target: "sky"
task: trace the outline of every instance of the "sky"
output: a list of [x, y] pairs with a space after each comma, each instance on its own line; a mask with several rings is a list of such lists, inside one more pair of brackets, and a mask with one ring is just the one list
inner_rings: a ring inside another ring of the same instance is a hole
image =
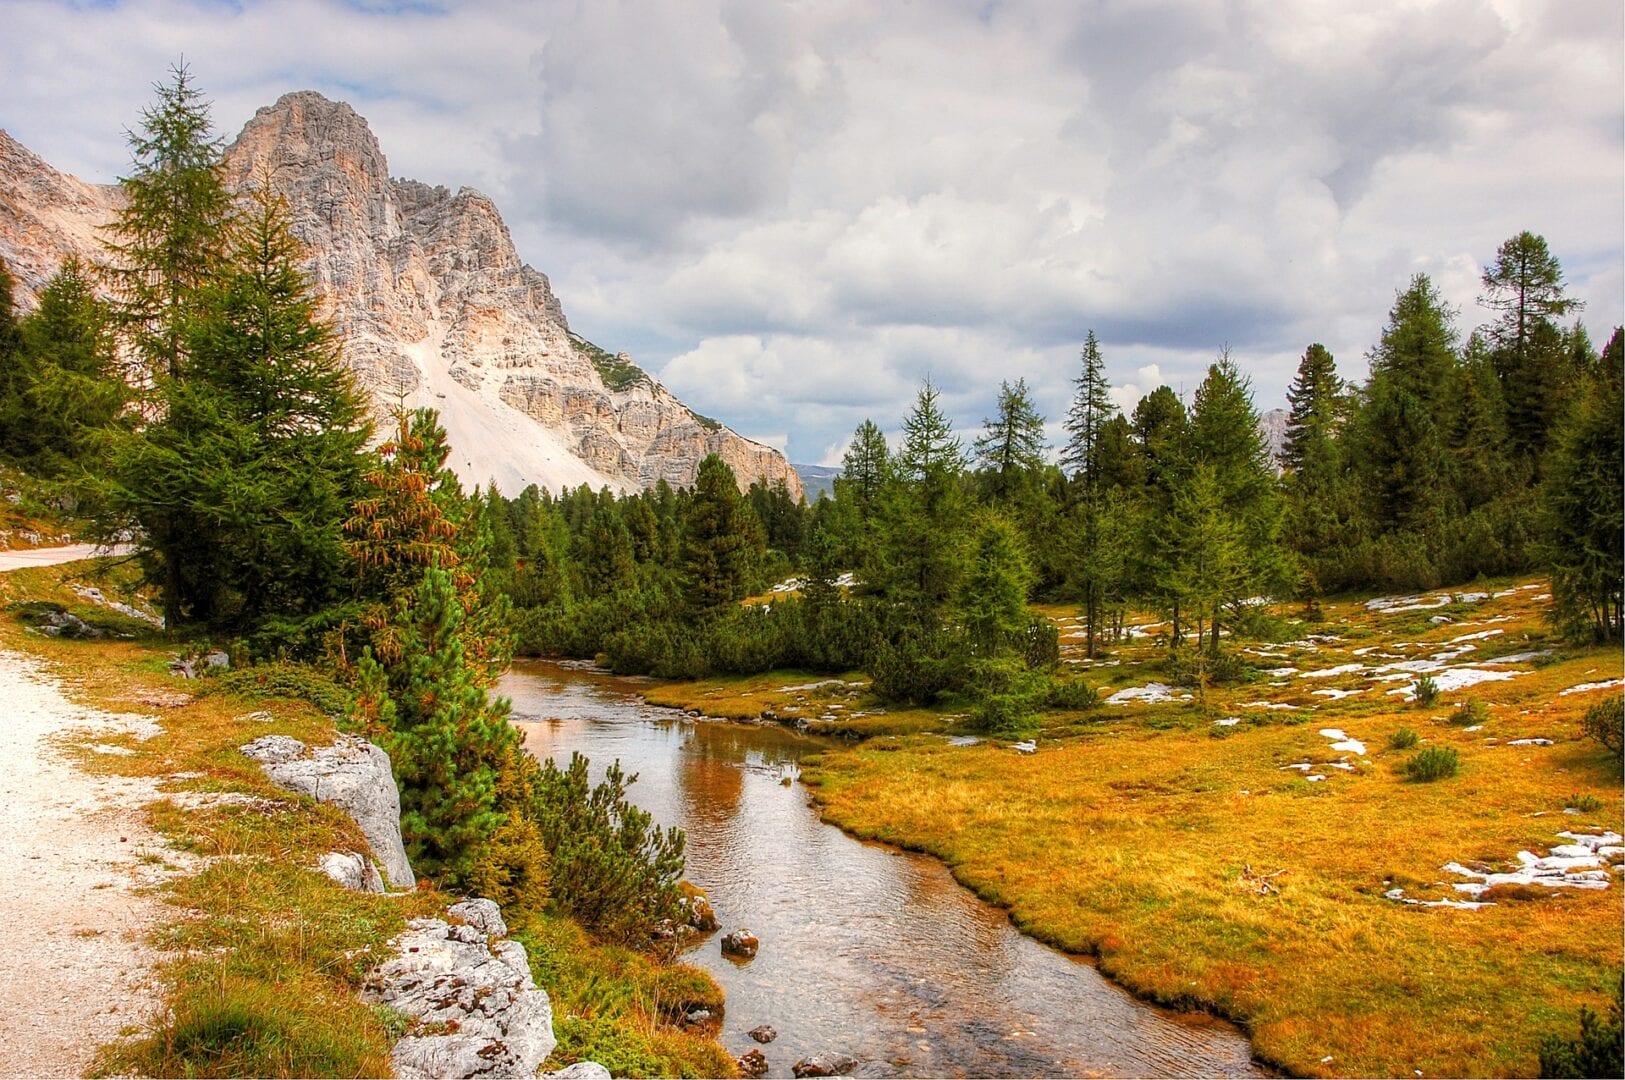
[[104, 183], [129, 168], [123, 134], [183, 56], [227, 136], [283, 93], [309, 88], [352, 104], [377, 134], [394, 174], [493, 196], [525, 260], [549, 275], [574, 330], [612, 351], [625, 350], [694, 408], [810, 464], [834, 464], [864, 418], [894, 433], [926, 378], [967, 437], [991, 414], [1001, 381], [1026, 380], [1058, 443], [1085, 332], [1096, 331], [1117, 402], [1126, 408], [1162, 382], [1190, 396], [1221, 348], [1251, 377], [1260, 411], [1280, 405], [1305, 346], [1324, 342], [1345, 377], [1360, 379], [1396, 295], [1417, 272], [1432, 276], [1465, 333], [1486, 321], [1479, 278], [1501, 243], [1525, 228], [1547, 238], [1599, 347], [1625, 309], [1625, 20], [1619, 0], [1440, 0], [931, 2], [704, 0], [665, 3], [333, 0], [0, 0], [0, 126], [59, 168]]

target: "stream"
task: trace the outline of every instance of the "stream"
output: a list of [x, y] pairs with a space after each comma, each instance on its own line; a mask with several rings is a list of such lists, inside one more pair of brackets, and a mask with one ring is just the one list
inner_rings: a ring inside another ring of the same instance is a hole
[[739, 963], [721, 955], [717, 935], [708, 935], [682, 959], [709, 971], [726, 991], [726, 1015], [720, 1039], [734, 1056], [756, 1046], [746, 1032], [764, 1023], [778, 1029], [778, 1039], [762, 1048], [774, 1077], [789, 1077], [792, 1063], [814, 1053], [844, 1053], [861, 1061], [857, 1076], [1255, 1076], [1248, 1040], [1232, 1026], [1204, 1015], [1174, 1013], [1142, 1003], [1101, 976], [1091, 964], [1020, 935], [1001, 912], [956, 883], [939, 860], [853, 839], [822, 820], [796, 776], [796, 761], [827, 746], [827, 740], [781, 728], [695, 719], [642, 701], [637, 681], [547, 662], [519, 662], [498, 687], [513, 703], [513, 717], [531, 754], [565, 763], [573, 750], [590, 757], [594, 783], [614, 759], [639, 778], [627, 795], [660, 822], [687, 831], [687, 878], [708, 891], [723, 932], [746, 926], [762, 940], [755, 959]]

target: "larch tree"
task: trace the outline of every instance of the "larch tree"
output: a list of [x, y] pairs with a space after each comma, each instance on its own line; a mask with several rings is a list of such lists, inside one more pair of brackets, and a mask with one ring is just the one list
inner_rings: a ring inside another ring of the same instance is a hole
[[749, 585], [766, 546], [760, 523], [740, 494], [733, 470], [717, 455], [709, 455], [701, 462], [683, 523], [682, 559], [690, 606], [699, 615], [716, 615], [747, 595]]
[[1038, 413], [1024, 379], [1018, 379], [1013, 386], [1007, 381], [1001, 382], [995, 416], [983, 421], [985, 432], [973, 445], [974, 458], [989, 477], [995, 499], [1004, 502], [1032, 484], [1043, 468], [1044, 455], [1048, 448], [1044, 430], [1044, 417]]
[[1106, 481], [1107, 440], [1118, 412], [1111, 400], [1098, 341], [1092, 329], [1087, 334], [1081, 354], [1081, 369], [1065, 424], [1069, 439], [1062, 456], [1063, 464], [1073, 472], [1073, 486], [1078, 495], [1072, 531], [1072, 577], [1084, 604], [1087, 657], [1096, 656], [1104, 584], [1098, 572], [1101, 525], [1099, 518]]
[[1551, 572], [1554, 620], [1573, 637], [1616, 641], [1621, 635], [1625, 609], [1625, 517], [1620, 494], [1625, 488], [1625, 443], [1621, 422], [1625, 406], [1625, 334], [1617, 329], [1602, 356], [1599, 373], [1585, 393], [1577, 394], [1555, 432], [1541, 488], [1545, 558]]
[[1500, 245], [1493, 263], [1483, 271], [1481, 304], [1499, 313], [1499, 318], [1486, 329], [1494, 347], [1492, 354], [1507, 406], [1509, 434], [1513, 451], [1526, 461], [1535, 462], [1544, 449], [1548, 432], [1566, 404], [1565, 390], [1572, 380], [1566, 359], [1567, 343], [1558, 321], [1583, 306], [1579, 300], [1567, 297], [1561, 267], [1544, 238], [1525, 230]]
[[212, 132], [209, 107], [183, 62], [172, 69], [172, 82], [155, 86], [159, 101], [142, 112], [140, 129], [126, 133], [133, 157], [132, 173], [118, 182], [123, 204], [109, 228], [111, 265], [106, 269], [117, 300], [116, 312], [124, 337], [149, 377], [181, 378], [188, 349], [189, 326], [204, 288], [216, 279], [226, 259], [225, 233], [232, 214], [232, 199], [224, 183], [222, 143]]

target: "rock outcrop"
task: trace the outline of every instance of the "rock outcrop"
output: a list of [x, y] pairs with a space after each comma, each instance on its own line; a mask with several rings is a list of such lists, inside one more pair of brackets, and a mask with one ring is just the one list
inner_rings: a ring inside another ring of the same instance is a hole
[[416, 886], [401, 837], [399, 795], [388, 754], [378, 746], [352, 736], [341, 736], [332, 746], [311, 748], [299, 740], [283, 735], [266, 735], [241, 747], [243, 754], [259, 762], [267, 777], [279, 786], [340, 807], [356, 820], [391, 888], [411, 890]]
[[414, 1021], [411, 1030], [394, 1045], [390, 1059], [396, 1075], [406, 1078], [535, 1077], [541, 1063], [555, 1047], [550, 999], [534, 982], [524, 946], [515, 940], [498, 940], [472, 924], [453, 925], [438, 919], [414, 919], [393, 943], [396, 955], [369, 973], [363, 992], [364, 1001], [394, 1009]]
[[[758, 479], [783, 480], [794, 495], [802, 491], [800, 479], [781, 454], [694, 413], [623, 354], [612, 355], [573, 333], [546, 275], [522, 262], [496, 206], [484, 194], [392, 178], [382, 149], [365, 121], [349, 105], [300, 91], [258, 111], [227, 151], [226, 177], [235, 190], [268, 181], [288, 202], [294, 233], [308, 246], [305, 267], [342, 343], [345, 358], [382, 411], [400, 403], [438, 408], [454, 452], [449, 463], [469, 485], [494, 480], [510, 495], [531, 483], [555, 490], [584, 483], [621, 490], [692, 483], [701, 459], [714, 452], [730, 464], [743, 487]], [[0, 131], [0, 256], [12, 269], [24, 308], [67, 255], [102, 260], [99, 228], [116, 214], [119, 193], [61, 174]]]

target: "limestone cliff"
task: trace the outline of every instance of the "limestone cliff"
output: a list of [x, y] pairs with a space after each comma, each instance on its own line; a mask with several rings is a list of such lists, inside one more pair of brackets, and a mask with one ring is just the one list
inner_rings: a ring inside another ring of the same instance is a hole
[[[675, 485], [691, 484], [701, 458], [714, 452], [730, 464], [743, 487], [758, 478], [783, 481], [799, 495], [800, 480], [781, 454], [694, 413], [623, 355], [613, 356], [573, 333], [546, 276], [522, 262], [492, 200], [468, 187], [456, 192], [390, 176], [384, 153], [364, 120], [349, 105], [302, 91], [258, 111], [227, 151], [227, 180], [234, 189], [267, 181], [289, 202], [294, 233], [309, 247], [306, 268], [343, 344], [346, 359], [383, 410], [398, 402], [438, 408], [454, 449], [451, 464], [468, 484], [495, 480], [511, 495], [532, 482], [555, 490], [584, 483], [629, 491], [665, 480]], [[97, 229], [117, 208], [117, 190], [89, 185], [57, 172], [0, 131], [0, 257], [13, 267], [23, 305], [68, 253], [101, 259]]]

